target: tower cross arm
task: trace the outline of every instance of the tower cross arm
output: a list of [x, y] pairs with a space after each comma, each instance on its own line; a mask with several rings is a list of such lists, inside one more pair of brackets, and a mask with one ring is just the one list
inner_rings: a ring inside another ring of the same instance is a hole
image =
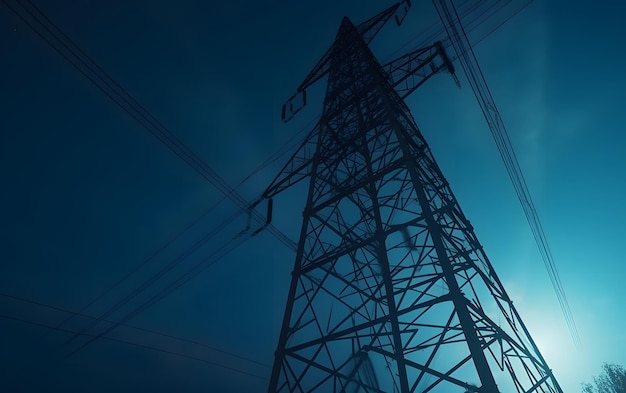
[[394, 16], [397, 25], [400, 26], [406, 16], [411, 5], [410, 0], [404, 0], [406, 1], [399, 2], [393, 5], [362, 23], [357, 26], [357, 30], [367, 44], [369, 44], [388, 21]]
[[456, 76], [454, 67], [441, 42], [438, 41], [429, 46], [415, 50], [399, 57], [384, 65], [383, 68], [390, 80], [390, 84], [402, 98], [407, 97], [431, 77], [436, 74], [444, 71], [451, 74], [456, 84], [460, 85]]
[[319, 130], [319, 123], [306, 137], [302, 142], [296, 151], [283, 167], [279, 173], [274, 178], [262, 195], [266, 199], [272, 198], [283, 191], [298, 183], [309, 175], [315, 154]]
[[[296, 93], [286, 101], [282, 108], [282, 120], [287, 122], [293, 118], [306, 104], [306, 89], [310, 87], [327, 74], [331, 69], [331, 65], [335, 63], [331, 60], [344, 51], [346, 47], [352, 43], [348, 40], [335, 40], [326, 52], [305, 78], [302, 83], [298, 86]], [[358, 33], [363, 39], [367, 43], [371, 42], [389, 20], [394, 17], [397, 24], [400, 25], [406, 16], [411, 5], [410, 0], [404, 0], [391, 6], [357, 26]]]

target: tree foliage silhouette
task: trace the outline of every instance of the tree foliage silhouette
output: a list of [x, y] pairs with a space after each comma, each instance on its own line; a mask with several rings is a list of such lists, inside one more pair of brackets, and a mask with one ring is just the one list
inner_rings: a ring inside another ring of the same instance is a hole
[[604, 363], [602, 366], [602, 373], [597, 377], [593, 377], [593, 383], [582, 383], [582, 393], [626, 393], [626, 370], [620, 365]]

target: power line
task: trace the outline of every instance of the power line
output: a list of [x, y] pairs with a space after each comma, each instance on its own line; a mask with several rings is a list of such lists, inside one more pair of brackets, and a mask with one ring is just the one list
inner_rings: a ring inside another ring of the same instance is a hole
[[[466, 31], [471, 32], [483, 24], [488, 20], [503, 10], [503, 9], [514, 0], [492, 2], [476, 16], [469, 20], [470, 16], [482, 6], [486, 2], [482, 0], [472, 3], [467, 1], [460, 5], [460, 17], [469, 27]], [[412, 49], [408, 50], [407, 53], [431, 44], [436, 41], [445, 41], [446, 30], [440, 23], [434, 22], [425, 29], [408, 40], [394, 51], [389, 57], [396, 55], [404, 48], [410, 45]], [[519, 9], [511, 16], [491, 30], [487, 35], [488, 36], [528, 5], [533, 0], [531, 0]], [[486, 38], [486, 36], [473, 43], [472, 48]], [[489, 11], [491, 15], [485, 16]], [[417, 46], [414, 42], [418, 42]]]
[[[534, 0], [529, 0], [519, 8], [517, 9], [507, 17], [501, 22], [495, 26], [482, 37], [472, 44], [471, 47], [473, 48], [475, 47], [509, 21], [516, 16], [530, 5]], [[471, 28], [469, 31], [472, 32]]]
[[[259, 201], [249, 204], [232, 188], [205, 162], [139, 103], [76, 44], [48, 17], [34, 4], [29, 0], [30, 9], [21, 2], [16, 2], [28, 15], [21, 13], [5, 0], [1, 0], [10, 9], [42, 39], [56, 51], [63, 58], [132, 118], [158, 140], [212, 184], [221, 192], [238, 206], [241, 212], [246, 211], [255, 222], [263, 223], [259, 230], [265, 228], [289, 248], [295, 252], [296, 247], [295, 243], [272, 225], [253, 208]], [[154, 277], [121, 301], [100, 317], [105, 317], [113, 311], [125, 304], [150, 285], [178, 263], [173, 263], [157, 274], [156, 279]], [[118, 285], [128, 277], [124, 277], [108, 289], [105, 293]], [[139, 265], [138, 270], [148, 262]], [[37, 28], [35, 24], [44, 28]]]
[[[580, 339], [556, 266], [532, 198], [507, 132], [494, 100], [468, 38], [453, 1], [447, 2], [432, 0], [440, 18], [444, 23], [447, 33], [474, 94], [480, 106], [501, 156], [508, 175], [513, 185], [527, 220], [554, 289], [571, 336], [576, 345], [580, 345]], [[445, 5], [450, 4], [450, 9]]]
[[[211, 167], [172, 132], [107, 73], [54, 23], [45, 13], [29, 0], [30, 8], [18, 0], [17, 3], [27, 14], [21, 13], [17, 8], [10, 5], [8, 0], [1, 1], [43, 40], [50, 46], [65, 60], [140, 125], [229, 199], [241, 210], [249, 213], [254, 220], [265, 228], [288, 248], [295, 252], [296, 248], [296, 243], [271, 224], [265, 224], [266, 218], [253, 208], [260, 200], [250, 204]], [[31, 21], [41, 27], [35, 26]]]
[[[107, 340], [126, 344], [138, 347], [185, 358], [198, 361], [204, 363], [217, 367], [225, 369], [262, 380], [268, 380], [268, 378], [237, 368], [229, 366], [183, 353], [134, 342], [117, 338], [109, 337], [102, 337]], [[42, 323], [21, 318], [5, 315], [0, 315], [0, 318], [32, 325], [51, 329], [68, 333], [77, 333], [74, 331], [69, 329], [56, 327], [55, 326]], [[83, 334], [87, 336], [94, 336], [90, 334]]]
[[[147, 279], [138, 287], [133, 290], [122, 299], [117, 302], [106, 311], [102, 313], [95, 319], [85, 327], [81, 329], [81, 333], [87, 331], [93, 327], [99, 322], [104, 320], [135, 298], [140, 294], [145, 291], [188, 258], [192, 254], [209, 241], [238, 216], [242, 213], [239, 209], [232, 215], [228, 217], [224, 220], [210, 232], [202, 238], [197, 241], [193, 246], [187, 249], [181, 254], [166, 265], [153, 275]], [[76, 334], [67, 341], [67, 344], [77, 338], [80, 334]]]
[[[76, 313], [72, 313], [65, 319], [56, 326], [60, 327], [85, 311], [92, 305], [104, 297], [153, 260], [175, 241], [179, 238], [204, 218], [227, 198], [224, 196], [166, 242], [149, 256], [127, 273], [85, 305]], [[298, 132], [291, 137], [278, 149], [273, 153], [262, 163], [238, 183], [234, 188], [237, 189], [256, 174], [289, 152], [302, 143], [301, 136], [317, 118], [313, 118]], [[228, 223], [236, 217], [236, 215], [230, 217], [226, 220], [214, 228], [212, 232], [224, 229]], [[204, 238], [201, 243], [204, 244], [210, 239]], [[100, 317], [94, 317], [96, 320]]]
[[[41, 38], [86, 78], [151, 134], [212, 184], [239, 207], [240, 212], [247, 211], [255, 221], [263, 223], [261, 229], [265, 228], [294, 252], [296, 247], [294, 242], [265, 220], [253, 207], [256, 203], [250, 205], [211, 168], [186, 145], [139, 103], [60, 29], [45, 13], [29, 0], [30, 9], [21, 2], [16, 2], [28, 15], [19, 12], [16, 7], [12, 7], [7, 1], [2, 2], [9, 8]], [[176, 260], [171, 263], [104, 313], [94, 320], [86, 327], [82, 329], [83, 333], [127, 303], [166, 274], [212, 236], [207, 236]], [[144, 266], [172, 242], [168, 242], [162, 247], [85, 306], [83, 311], [111, 291]], [[264, 165], [274, 161], [281, 155], [277, 154]], [[62, 326], [72, 316], [58, 324]], [[221, 225], [216, 229], [221, 230], [225, 225]], [[164, 297], [152, 301], [150, 305]]]
[[67, 317], [56, 326], [59, 328], [74, 318], [74, 316], [79, 315], [88, 309], [88, 308], [118, 287], [132, 276], [151, 262], [166, 249], [190, 229], [204, 218], [215, 209], [215, 207], [225, 199], [225, 196], [222, 199], [213, 205], [190, 223], [166, 242], [160, 246], [160, 247], [132, 269], [103, 291], [85, 305], [76, 313], [71, 313]]
[[[265, 367], [269, 367], [269, 365], [250, 358], [227, 351], [198, 341], [180, 337], [174, 335], [140, 327], [125, 323], [120, 323], [121, 326], [147, 333], [188, 343], [230, 356], [238, 359], [243, 360]], [[97, 317], [68, 309], [34, 300], [21, 297], [6, 293], [0, 293], [0, 296], [5, 298], [46, 308], [75, 316], [77, 316], [92, 319], [96, 319]], [[106, 319], [102, 321], [112, 324], [119, 323], [116, 321]], [[60, 328], [58, 325], [49, 330], [51, 331], [57, 330]]]
[[[246, 236], [237, 235], [228, 242], [224, 244], [211, 255], [198, 262], [175, 280], [169, 284], [132, 311], [126, 314], [123, 318], [100, 333], [92, 336], [92, 338], [69, 353], [67, 356], [71, 356], [112, 331], [122, 324], [130, 320], [153, 305], [160, 301], [213, 265], [240, 246], [246, 241], [256, 235], [256, 231]], [[84, 332], [95, 324], [92, 324], [80, 332]], [[78, 333], [72, 337], [72, 339], [78, 337]], [[124, 305], [128, 302], [125, 298]]]

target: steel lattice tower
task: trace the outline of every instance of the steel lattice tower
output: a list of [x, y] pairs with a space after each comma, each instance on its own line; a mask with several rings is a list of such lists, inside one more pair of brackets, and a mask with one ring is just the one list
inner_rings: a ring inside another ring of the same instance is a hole
[[[369, 33], [390, 17], [382, 14], [356, 27], [345, 17], [332, 47], [309, 76], [308, 81], [318, 80], [322, 74], [329, 74], [321, 121], [265, 193], [268, 199], [300, 180], [308, 179], [310, 183], [290, 290], [269, 387], [269, 392], [550, 392], [561, 393], [560, 388], [518, 314], [446, 181], [402, 98], [399, 80], [419, 76], [412, 89], [436, 72], [452, 67], [439, 46], [433, 45], [412, 57], [413, 67], [401, 62], [381, 66], [368, 47]], [[403, 78], [393, 74], [404, 68]]]

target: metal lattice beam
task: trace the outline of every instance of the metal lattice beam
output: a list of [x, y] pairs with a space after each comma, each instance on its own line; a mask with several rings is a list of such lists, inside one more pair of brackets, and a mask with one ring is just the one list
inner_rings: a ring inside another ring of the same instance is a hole
[[[269, 392], [494, 392], [503, 391], [561, 393], [560, 388], [523, 325], [499, 279], [401, 97], [390, 71], [402, 69], [380, 66], [357, 28], [345, 17], [333, 46], [343, 48], [327, 59], [328, 79], [322, 119], [306, 142], [308, 158], [298, 152], [265, 193], [268, 197], [307, 177], [310, 181], [302, 228], [283, 324], [269, 387]], [[436, 54], [430, 53], [424, 61], [432, 63]], [[409, 70], [425, 68], [413, 63]]]

